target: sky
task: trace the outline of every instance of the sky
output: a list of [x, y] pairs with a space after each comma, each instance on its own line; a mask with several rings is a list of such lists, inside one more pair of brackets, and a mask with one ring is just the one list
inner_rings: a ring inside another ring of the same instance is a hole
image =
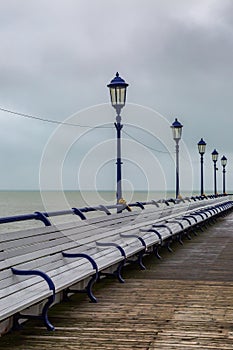
[[[63, 0], [58, 1], [12, 0], [1, 0], [0, 5], [0, 108], [52, 121], [77, 125], [62, 125], [0, 111], [0, 154], [1, 160], [0, 189], [21, 190], [45, 189], [116, 190], [116, 132], [114, 127], [115, 113], [111, 105], [107, 85], [118, 71], [128, 84], [126, 105], [121, 112], [123, 127], [122, 137], [123, 189], [132, 191], [173, 190], [175, 186], [175, 146], [170, 127], [176, 117], [183, 124], [182, 139], [180, 143], [180, 191], [200, 191], [200, 158], [197, 148], [198, 141], [202, 138], [208, 143], [204, 159], [205, 191], [213, 191], [213, 164], [210, 153], [216, 148], [220, 159], [224, 154], [228, 160], [226, 171], [227, 192], [233, 190], [233, 152], [232, 148], [233, 112], [233, 68], [233, 0]], [[222, 190], [222, 166], [218, 160], [217, 184], [219, 194]]]

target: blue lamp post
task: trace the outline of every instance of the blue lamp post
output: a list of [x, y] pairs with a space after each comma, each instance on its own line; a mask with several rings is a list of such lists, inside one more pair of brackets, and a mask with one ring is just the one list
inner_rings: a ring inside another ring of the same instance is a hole
[[201, 137], [201, 139], [198, 143], [198, 150], [201, 157], [201, 194], [203, 197], [204, 193], [204, 187], [203, 170], [203, 156], [205, 152], [206, 148], [206, 143]]
[[221, 164], [223, 168], [223, 192], [224, 196], [226, 193], [226, 189], [225, 180], [226, 168], [225, 170], [227, 163], [227, 159], [224, 155], [221, 159]]
[[116, 122], [114, 123], [117, 133], [117, 163], [116, 161], [117, 167], [117, 194], [116, 192], [117, 199], [117, 203], [119, 203], [122, 198], [122, 176], [121, 167], [122, 163], [121, 158], [121, 131], [123, 126], [121, 123], [121, 118], [120, 114], [121, 110], [125, 105], [126, 99], [126, 92], [128, 85], [119, 75], [117, 71], [116, 75], [107, 86], [110, 90], [110, 94], [111, 102], [112, 106], [115, 108], [116, 112]]
[[173, 139], [175, 140], [176, 144], [176, 198], [179, 198], [180, 194], [179, 183], [179, 142], [181, 138], [183, 125], [179, 122], [177, 117], [171, 126], [173, 135]]
[[215, 148], [214, 151], [212, 153], [212, 159], [214, 163], [214, 194], [217, 195], [217, 181], [216, 174], [217, 168], [216, 164], [218, 159], [218, 153]]

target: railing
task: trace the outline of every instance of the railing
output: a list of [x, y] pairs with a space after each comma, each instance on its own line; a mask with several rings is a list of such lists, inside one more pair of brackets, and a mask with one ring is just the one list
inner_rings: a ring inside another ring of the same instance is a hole
[[39, 211], [29, 214], [24, 214], [13, 216], [4, 217], [0, 217], [0, 224], [3, 224], [16, 222], [32, 220], [38, 220], [42, 222], [46, 226], [51, 226], [52, 224], [48, 218], [53, 217], [67, 215], [75, 215], [79, 216], [82, 221], [86, 219], [84, 213], [100, 211], [105, 213], [107, 215], [111, 215], [110, 209], [116, 210], [117, 213], [127, 210], [131, 211], [131, 208], [138, 207], [143, 210], [147, 205], [154, 205], [158, 207], [160, 204], [164, 203], [168, 206], [173, 203], [174, 204], [179, 204], [177, 203], [188, 201], [188, 202], [201, 200], [222, 197], [227, 195], [221, 194], [219, 195], [197, 196], [187, 197], [179, 199], [169, 198], [171, 199], [162, 199], [155, 201], [156, 200], [147, 201], [143, 201], [127, 204], [123, 204], [109, 205], [105, 206], [103, 205], [87, 207], [79, 208], [72, 208], [68, 210], [49, 212], [39, 212]]

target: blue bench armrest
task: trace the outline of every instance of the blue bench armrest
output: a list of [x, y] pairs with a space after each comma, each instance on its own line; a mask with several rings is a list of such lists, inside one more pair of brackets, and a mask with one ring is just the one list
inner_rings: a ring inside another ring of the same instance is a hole
[[122, 256], [126, 258], [126, 255], [124, 250], [121, 246], [116, 243], [112, 242], [96, 242], [96, 245], [99, 246], [105, 247], [109, 246], [110, 248], [110, 246], [115, 247], [119, 250]]
[[[55, 329], [53, 325], [50, 322], [47, 315], [49, 307], [51, 306], [55, 299], [55, 286], [51, 278], [45, 273], [39, 270], [22, 270], [14, 268], [11, 268], [13, 274], [17, 275], [21, 275], [21, 276], [25, 275], [26, 276], [33, 275], [41, 277], [45, 280], [48, 285], [50, 290], [53, 292], [52, 296], [49, 297], [48, 302], [44, 305], [41, 316], [48, 330], [53, 330]], [[22, 318], [30, 318], [30, 316], [23, 316], [22, 314]], [[20, 317], [19, 315], [18, 320]]]

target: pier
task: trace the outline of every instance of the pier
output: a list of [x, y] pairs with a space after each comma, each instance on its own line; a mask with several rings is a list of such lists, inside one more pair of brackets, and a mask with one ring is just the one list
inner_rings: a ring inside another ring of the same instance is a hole
[[163, 259], [159, 260], [152, 256], [148, 256], [144, 261], [147, 269], [143, 271], [133, 265], [125, 268], [123, 273], [126, 283], [122, 284], [111, 278], [104, 279], [96, 285], [95, 290], [99, 303], [95, 304], [89, 302], [88, 296], [80, 295], [75, 295], [67, 302], [56, 305], [50, 310], [50, 318], [56, 326], [56, 332], [49, 332], [37, 321], [30, 321], [23, 325], [22, 329], [3, 336], [0, 341], [0, 349], [8, 350], [15, 349], [21, 350], [40, 349], [143, 349], [190, 350], [195, 349], [228, 350], [233, 349], [233, 264], [232, 254], [233, 234], [233, 212], [226, 217], [220, 218], [216, 224], [208, 227], [204, 232], [199, 231], [196, 235], [192, 234], [191, 240], [186, 238], [183, 245], [175, 242], [172, 246], [174, 253], [170, 253], [164, 247], [160, 252]]

